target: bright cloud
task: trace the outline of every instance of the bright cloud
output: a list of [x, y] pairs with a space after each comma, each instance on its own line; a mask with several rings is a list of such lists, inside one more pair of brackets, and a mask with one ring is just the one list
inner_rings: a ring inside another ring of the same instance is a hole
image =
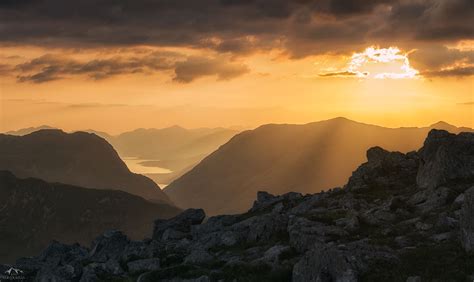
[[419, 71], [411, 67], [408, 57], [408, 54], [402, 52], [396, 47], [382, 48], [372, 47], [374, 46], [366, 48], [363, 52], [353, 54], [347, 68], [341, 71], [322, 74], [320, 76], [326, 77], [335, 76], [342, 76], [347, 77], [349, 76], [362, 78], [385, 79], [412, 79], [418, 77]]

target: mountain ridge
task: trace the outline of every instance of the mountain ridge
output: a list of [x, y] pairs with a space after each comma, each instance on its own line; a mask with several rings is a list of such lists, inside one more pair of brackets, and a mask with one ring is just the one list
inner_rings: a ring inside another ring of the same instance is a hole
[[186, 208], [204, 208], [209, 214], [228, 213], [237, 213], [246, 210], [251, 204], [253, 196], [258, 190], [267, 190], [271, 193], [280, 194], [292, 191], [306, 193], [313, 193], [330, 187], [341, 186], [346, 182], [350, 174], [365, 157], [365, 151], [372, 146], [379, 145], [390, 150], [406, 152], [420, 148], [431, 127], [389, 128], [357, 122], [344, 118], [336, 118], [323, 121], [300, 125], [278, 124], [263, 125], [253, 130], [248, 130], [236, 135], [214, 152], [204, 159], [191, 170], [167, 186], [164, 190], [177, 205]]
[[114, 148], [104, 139], [94, 134], [82, 132], [67, 133], [57, 129], [45, 129], [22, 136], [17, 136], [0, 134], [0, 169], [12, 171], [16, 175], [20, 177], [36, 177], [52, 182], [58, 182], [88, 188], [96, 188], [122, 190], [142, 197], [151, 200], [171, 203], [169, 199], [152, 180], [144, 176], [132, 173], [118, 155]]

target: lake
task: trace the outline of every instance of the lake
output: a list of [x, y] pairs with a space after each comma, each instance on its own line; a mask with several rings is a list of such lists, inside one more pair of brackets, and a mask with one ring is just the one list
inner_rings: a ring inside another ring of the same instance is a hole
[[142, 159], [135, 157], [121, 157], [129, 169], [131, 171], [135, 173], [142, 174], [153, 174], [158, 173], [163, 174], [170, 173], [173, 171], [166, 168], [151, 166], [145, 166], [139, 163], [146, 161], [157, 161], [155, 160]]

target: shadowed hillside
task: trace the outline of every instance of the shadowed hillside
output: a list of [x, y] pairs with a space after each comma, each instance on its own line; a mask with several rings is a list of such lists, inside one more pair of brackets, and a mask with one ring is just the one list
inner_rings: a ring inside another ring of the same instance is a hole
[[57, 183], [48, 183], [38, 179], [19, 179], [9, 172], [0, 170], [0, 261], [4, 262], [11, 261], [19, 256], [24, 256], [34, 254], [51, 242], [52, 239], [72, 243], [76, 242], [87, 243], [94, 238], [97, 234], [109, 229], [117, 228], [122, 230], [133, 238], [141, 239], [151, 235], [152, 222], [157, 218], [168, 218], [177, 214], [180, 210], [173, 206], [148, 202], [139, 197], [120, 191], [88, 189]]
[[153, 181], [142, 175], [131, 173], [127, 167], [120, 158], [112, 146], [103, 139], [94, 134], [79, 132], [69, 134], [59, 130], [41, 130], [24, 136], [16, 136], [0, 134], [0, 170], [10, 170], [19, 177], [36, 177], [52, 182], [59, 182], [89, 188], [111, 189], [120, 190], [137, 195], [149, 200], [170, 203], [168, 198]]
[[306, 193], [314, 193], [332, 187], [343, 185], [357, 165], [365, 160], [365, 153], [368, 148], [378, 145], [389, 150], [406, 152], [420, 148], [430, 129], [435, 128], [448, 130], [452, 132], [467, 131], [467, 128], [458, 128], [442, 122], [423, 128], [387, 128], [355, 122], [344, 118], [338, 118], [329, 120], [302, 125], [275, 124], [265, 125], [251, 131], [242, 132], [205, 159], [193, 169], [169, 185], [165, 191], [177, 205], [184, 208], [193, 207], [201, 207], [211, 214], [240, 212], [250, 207], [257, 190], [265, 190], [279, 195], [290, 191]]

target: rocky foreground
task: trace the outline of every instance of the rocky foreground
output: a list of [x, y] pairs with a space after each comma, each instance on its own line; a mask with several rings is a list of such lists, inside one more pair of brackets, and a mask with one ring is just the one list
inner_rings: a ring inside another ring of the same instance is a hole
[[119, 231], [109, 231], [95, 239], [89, 248], [78, 245], [65, 245], [55, 241], [37, 257], [19, 259], [14, 267], [22, 270], [25, 278], [40, 281], [220, 281], [459, 281], [472, 281], [474, 277], [474, 133], [451, 134], [445, 131], [432, 130], [420, 151], [406, 154], [386, 151], [378, 147], [368, 149], [366, 162], [355, 171], [345, 187], [311, 195], [292, 193], [276, 196], [260, 191], [252, 208], [245, 214], [213, 216], [205, 220], [205, 213], [199, 209], [189, 209], [173, 219], [155, 221], [152, 238], [141, 241], [131, 241]]

